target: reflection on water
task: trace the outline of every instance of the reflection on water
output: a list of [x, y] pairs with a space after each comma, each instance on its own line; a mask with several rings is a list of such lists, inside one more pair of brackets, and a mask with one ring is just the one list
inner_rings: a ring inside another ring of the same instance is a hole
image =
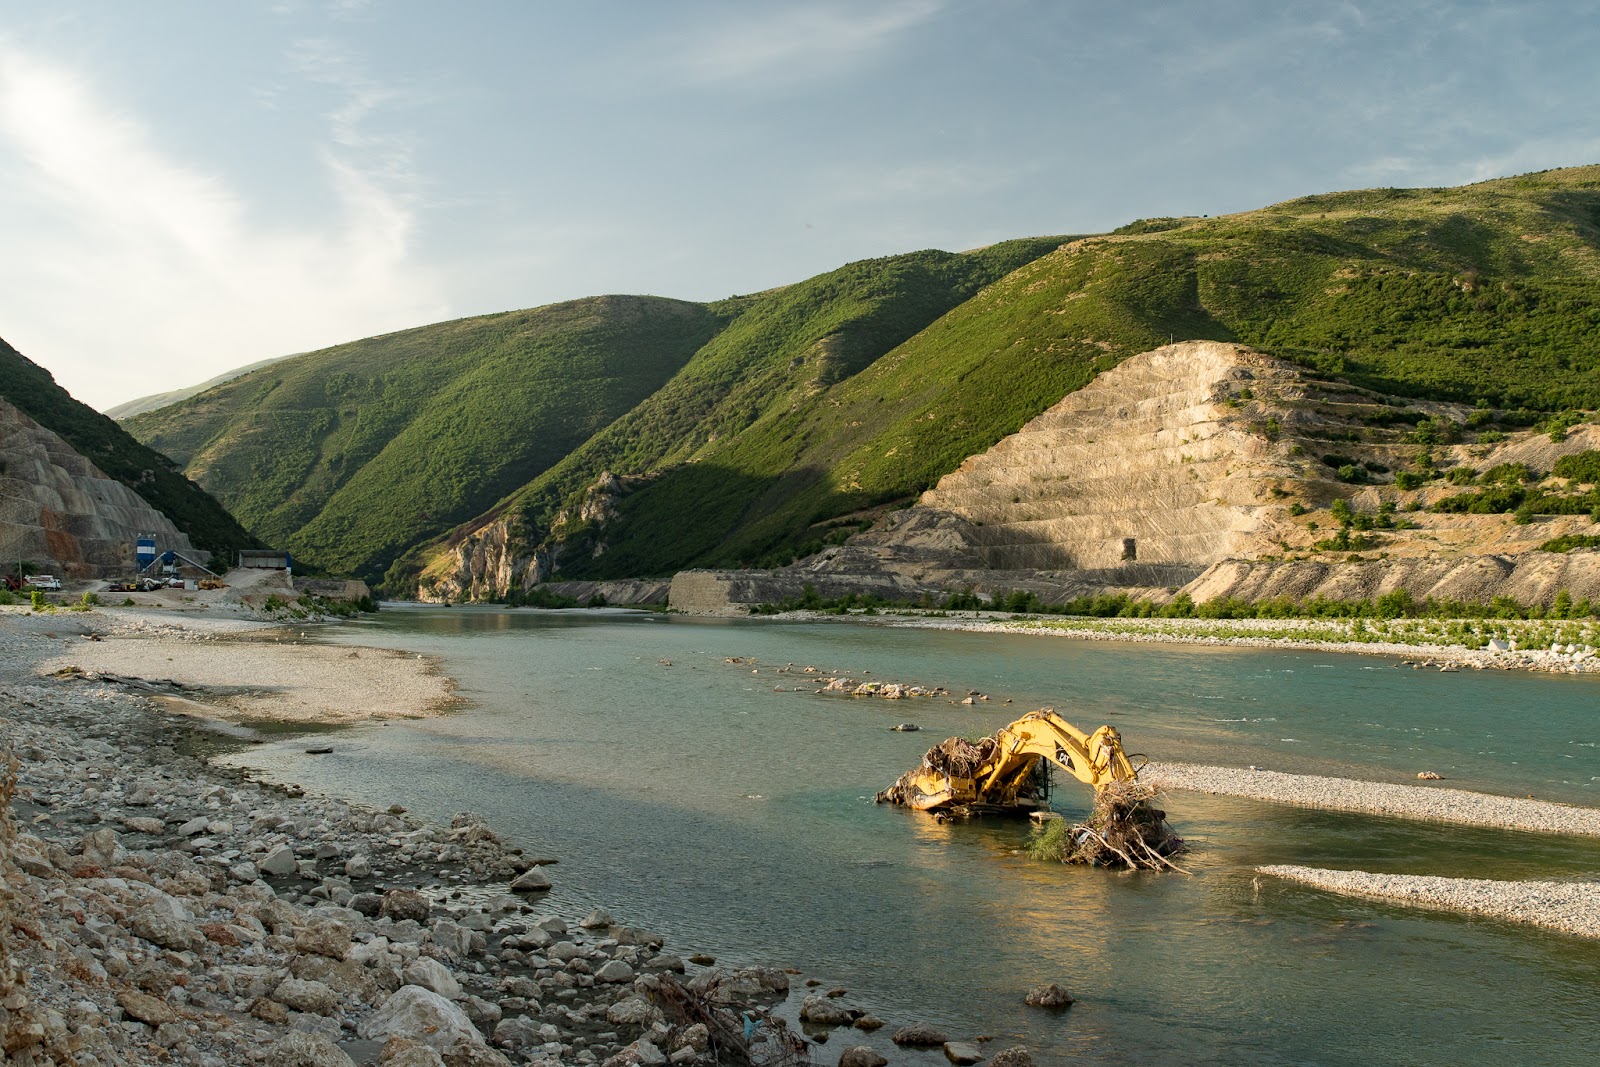
[[[1338, 898], [1254, 877], [1256, 864], [1282, 863], [1494, 877], [1543, 877], [1600, 872], [1600, 845], [1579, 840], [1438, 827], [1180, 793], [1166, 801], [1174, 825], [1191, 841], [1194, 876], [1122, 875], [1034, 863], [1019, 853], [1027, 828], [1011, 821], [940, 825], [917, 813], [872, 805], [870, 796], [916, 762], [927, 745], [949, 734], [987, 732], [1033, 706], [1053, 704], [1086, 729], [1109, 721], [1151, 755], [1400, 780], [1433, 768], [1463, 786], [1585, 801], [1594, 796], [1600, 751], [1572, 743], [1595, 740], [1593, 681], [1505, 674], [1443, 675], [1404, 671], [1365, 657], [1101, 643], [832, 625], [707, 622], [656, 617], [473, 610], [392, 612], [331, 638], [440, 654], [470, 706], [444, 719], [349, 730], [333, 755], [309, 759], [292, 743], [252, 749], [237, 758], [306, 785], [443, 816], [465, 807], [484, 812], [509, 839], [560, 854], [555, 902], [577, 909], [598, 901], [670, 934], [678, 947], [793, 966], [840, 985], [882, 1017], [1027, 1041], [1043, 1063], [1083, 1054], [1136, 1063], [1386, 1063], [1430, 1061], [1589, 1063], [1600, 947], [1530, 930]], [[786, 691], [805, 677], [767, 670], [789, 662], [993, 695], [990, 705], [842, 699]], [[1022, 992], [1045, 980], [1065, 983], [1081, 1002], [1059, 1018], [1023, 1007]], [[1069, 780], [1057, 784], [1056, 807], [1083, 811], [1090, 797]], [[726, 656], [756, 657], [758, 673], [723, 663]], [[887, 726], [911, 719], [924, 733], [894, 734]]]

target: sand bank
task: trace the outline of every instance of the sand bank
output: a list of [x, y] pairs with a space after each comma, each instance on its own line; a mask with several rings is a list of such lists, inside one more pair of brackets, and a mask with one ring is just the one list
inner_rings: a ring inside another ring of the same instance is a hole
[[63, 636], [61, 653], [46, 659], [38, 669], [47, 674], [74, 668], [95, 676], [177, 683], [189, 690], [180, 694], [220, 718], [310, 724], [341, 724], [377, 719], [426, 717], [437, 714], [452, 704], [452, 685], [433, 661], [411, 652], [314, 644], [301, 639], [299, 630], [262, 630], [259, 623], [220, 619], [153, 622], [129, 612], [90, 637]]
[[1371, 873], [1282, 865], [1258, 867], [1261, 872], [1343, 895], [1396, 901], [1408, 905], [1473, 913], [1516, 922], [1535, 925], [1587, 937], [1600, 937], [1600, 884], [1589, 882], [1507, 881]]
[[1534, 799], [1502, 796], [1437, 786], [1405, 785], [1251, 769], [1172, 763], [1151, 763], [1141, 777], [1162, 789], [1183, 789], [1330, 810], [1453, 823], [1510, 830], [1600, 836], [1600, 809], [1577, 807]]

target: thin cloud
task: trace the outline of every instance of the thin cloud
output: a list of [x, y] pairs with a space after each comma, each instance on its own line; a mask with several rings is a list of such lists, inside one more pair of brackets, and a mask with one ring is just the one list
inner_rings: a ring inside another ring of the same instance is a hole
[[880, 10], [866, 11], [854, 5], [815, 4], [760, 13], [720, 16], [714, 25], [699, 26], [679, 36], [663, 50], [672, 69], [686, 82], [706, 84], [757, 81], [782, 81], [803, 77], [831, 75], [893, 45], [911, 30], [929, 21], [944, 8], [941, 0], [907, 0]]
[[[330, 123], [329, 143], [310, 153], [322, 171], [333, 220], [324, 226], [285, 227], [262, 222], [227, 177], [171, 156], [141, 119], [118, 110], [83, 74], [0, 40], [0, 228], [8, 232], [7, 258], [16, 268], [0, 291], [0, 335], [52, 369], [74, 395], [99, 406], [207, 377], [235, 365], [447, 315], [438, 280], [409, 261], [414, 227], [409, 157], [391, 145], [362, 143], [359, 122], [375, 103], [361, 104]], [[48, 350], [29, 343], [32, 338], [49, 338]]]

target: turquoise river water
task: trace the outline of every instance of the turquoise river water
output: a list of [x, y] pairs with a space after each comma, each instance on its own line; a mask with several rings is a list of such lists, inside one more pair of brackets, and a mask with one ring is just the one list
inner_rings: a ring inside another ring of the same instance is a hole
[[[1035, 862], [1018, 853], [1027, 826], [1003, 821], [948, 825], [870, 801], [941, 737], [990, 731], [1029, 708], [1051, 704], [1080, 726], [1118, 725], [1129, 748], [1160, 758], [1405, 781], [1430, 768], [1464, 788], [1600, 805], [1600, 679], [1396, 669], [1396, 660], [1352, 655], [1101, 642], [848, 624], [697, 620], [617, 612], [397, 609], [319, 639], [428, 652], [459, 682], [464, 707], [439, 718], [343, 730], [331, 755], [312, 756], [290, 738], [230, 757], [279, 781], [444, 818], [463, 808], [482, 812], [512, 842], [559, 855], [551, 904], [575, 910], [603, 903], [630, 923], [662, 931], [678, 949], [801, 969], [893, 1024], [927, 1020], [958, 1036], [994, 1035], [996, 1048], [1023, 1041], [1043, 1064], [1592, 1064], [1600, 1060], [1600, 944], [1497, 922], [1336, 897], [1253, 874], [1265, 863], [1496, 878], [1600, 878], [1600, 841], [1433, 826], [1177, 792], [1165, 800], [1195, 876], [1111, 873]], [[786, 663], [992, 695], [972, 708], [941, 700], [879, 701], [773, 691], [805, 680], [768, 671]], [[1058, 980], [1081, 999], [1069, 1012], [1052, 1016], [1021, 1005], [1025, 989]], [[1070, 814], [1087, 806], [1089, 792], [1070, 780], [1057, 782], [1054, 806]], [[873, 1039], [897, 1062], [944, 1063], [942, 1056], [894, 1051], [884, 1030]], [[842, 1034], [820, 1050], [820, 1063], [834, 1060]], [[910, 719], [923, 733], [888, 731]]]

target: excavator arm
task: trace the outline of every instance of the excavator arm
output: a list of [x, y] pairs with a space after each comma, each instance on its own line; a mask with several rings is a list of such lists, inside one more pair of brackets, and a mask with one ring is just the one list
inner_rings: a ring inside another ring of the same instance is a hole
[[960, 807], [980, 811], [1021, 810], [1038, 805], [1025, 794], [1039, 759], [1048, 759], [1097, 791], [1115, 782], [1135, 780], [1137, 774], [1122, 747], [1119, 733], [1106, 725], [1087, 735], [1049, 709], [1032, 712], [975, 743], [952, 738], [928, 752], [921, 765], [879, 794], [876, 799], [924, 810], [941, 810]]

